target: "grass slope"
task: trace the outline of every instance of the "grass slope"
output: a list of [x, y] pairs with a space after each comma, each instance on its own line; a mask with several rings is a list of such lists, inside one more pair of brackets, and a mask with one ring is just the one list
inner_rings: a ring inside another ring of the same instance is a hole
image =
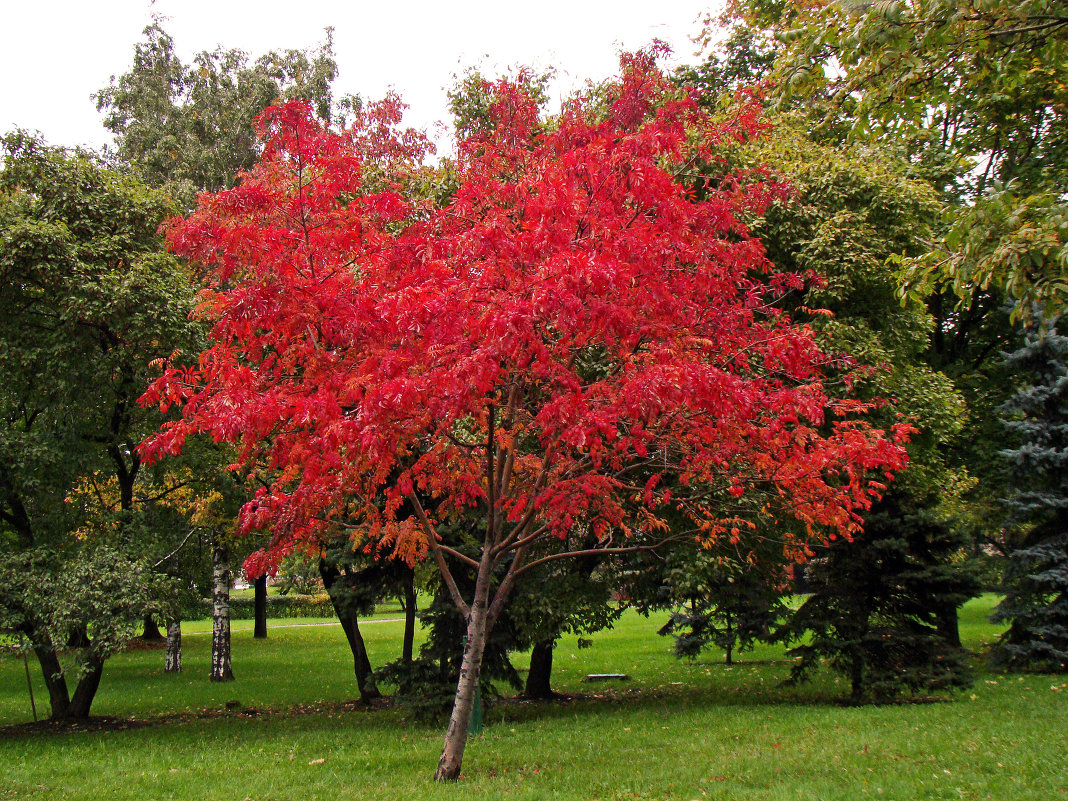
[[[163, 675], [161, 650], [131, 652], [108, 662], [95, 714], [152, 720], [179, 711], [185, 716], [138, 728], [0, 738], [0, 799], [250, 799], [256, 801], [439, 799], [762, 799], [1035, 799], [1068, 798], [1068, 682], [1062, 677], [979, 674], [975, 688], [946, 703], [850, 708], [832, 702], [847, 689], [828, 674], [800, 690], [778, 687], [789, 671], [780, 649], [760, 649], [729, 669], [713, 654], [689, 664], [669, 655], [669, 642], [654, 633], [659, 623], [628, 614], [613, 631], [598, 635], [592, 648], [578, 650], [573, 638], [562, 642], [555, 658], [554, 687], [583, 697], [552, 705], [509, 703], [490, 710], [485, 733], [469, 742], [460, 786], [437, 786], [430, 779], [441, 745], [443, 728], [411, 723], [400, 709], [364, 710], [346, 703], [357, 695], [343, 635], [337, 626], [273, 626], [265, 642], [234, 626], [235, 682], [221, 686], [208, 683], [208, 635], [186, 633], [183, 674]], [[21, 659], [0, 658], [0, 725], [28, 720], [29, 706]], [[364, 632], [374, 664], [394, 658], [399, 648], [400, 622], [368, 622]], [[993, 599], [970, 603], [962, 618], [962, 634], [968, 646], [979, 648], [998, 633], [985, 620]], [[627, 672], [633, 681], [608, 687], [581, 682], [591, 672]], [[232, 699], [263, 713], [216, 715]]]

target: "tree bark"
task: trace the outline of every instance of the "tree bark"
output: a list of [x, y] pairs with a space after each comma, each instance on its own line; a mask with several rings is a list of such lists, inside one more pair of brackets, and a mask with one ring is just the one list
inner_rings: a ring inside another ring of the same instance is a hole
[[478, 588], [476, 584], [476, 600], [472, 607], [467, 629], [467, 642], [464, 652], [454, 703], [447, 730], [442, 754], [434, 777], [436, 781], [456, 781], [459, 777], [473, 711], [476, 690], [479, 685], [481, 665], [486, 639], [488, 634], [485, 597], [478, 599]]
[[410, 665], [413, 659], [413, 653], [417, 606], [417, 598], [414, 581], [415, 577], [414, 570], [410, 570], [404, 580], [404, 605], [405, 621], [402, 648], [402, 662], [406, 665]]
[[535, 642], [531, 653], [530, 664], [524, 691], [525, 698], [541, 700], [549, 700], [556, 696], [550, 684], [555, 642], [552, 638]]
[[152, 615], [146, 615], [143, 622], [143, 631], [140, 639], [146, 642], [162, 642], [164, 639], [157, 624]]
[[41, 667], [44, 681], [49, 693], [51, 719], [56, 720], [68, 719], [70, 711], [70, 695], [55, 648], [50, 641], [42, 641], [38, 636], [31, 639], [33, 649]]
[[182, 668], [181, 663], [181, 621], [171, 621], [167, 627], [167, 642], [164, 671], [168, 673], [175, 672], [181, 672]]
[[958, 648], [962, 647], [959, 631], [958, 615], [956, 606], [946, 605], [936, 610], [936, 625], [938, 633], [952, 646]]
[[228, 562], [228, 549], [223, 545], [215, 543], [212, 549], [213, 577], [213, 630], [210, 680], [216, 682], [232, 681], [234, 677], [231, 664], [231, 646], [229, 596], [230, 573]]
[[382, 696], [377, 687], [373, 671], [368, 658], [364, 641], [358, 625], [358, 617], [354, 614], [344, 615], [339, 612], [339, 619], [349, 644], [353, 656], [354, 668], [361, 699], [366, 704]]
[[338, 585], [344, 579], [341, 572], [321, 558], [319, 566], [320, 573], [334, 609], [345, 633], [353, 658], [354, 670], [361, 699], [365, 704], [381, 697], [359, 628], [357, 615], [348, 608], [341, 595], [345, 587]]
[[87, 661], [86, 669], [79, 681], [71, 700], [68, 714], [68, 718], [74, 720], [84, 720], [89, 718], [90, 709], [101, 680], [103, 664], [103, 660], [90, 656]]
[[264, 574], [254, 580], [254, 615], [255, 619], [254, 628], [254, 638], [267, 638], [267, 576]]

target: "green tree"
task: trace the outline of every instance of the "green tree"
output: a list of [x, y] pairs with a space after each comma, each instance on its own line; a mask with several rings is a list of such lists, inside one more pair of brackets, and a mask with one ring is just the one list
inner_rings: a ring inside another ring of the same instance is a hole
[[929, 510], [937, 504], [932, 497], [926, 505], [899, 506], [900, 496], [889, 495], [866, 516], [863, 536], [852, 542], [842, 541], [817, 550], [817, 558], [806, 571], [813, 592], [779, 633], [787, 640], [804, 640], [788, 653], [800, 659], [792, 668], [790, 682], [802, 680], [825, 661], [850, 680], [852, 702], [891, 700], [905, 693], [941, 691], [969, 685], [971, 678], [963, 650], [946, 638], [938, 612], [945, 607], [955, 608], [976, 593], [967, 575], [947, 568], [946, 560], [960, 549], [945, 521]]
[[[119, 558], [142, 564], [147, 551], [137, 544], [143, 507], [153, 499], [136, 495], [146, 480], [136, 446], [161, 421], [158, 411], [141, 409], [136, 402], [155, 370], [149, 363], [191, 347], [198, 340], [198, 327], [188, 319], [195, 298], [188, 276], [177, 261], [163, 252], [157, 228], [173, 211], [166, 197], [129, 176], [110, 171], [88, 154], [53, 148], [23, 134], [14, 132], [2, 139], [0, 183], [0, 497], [0, 536], [8, 560], [34, 567], [73, 599], [84, 588], [86, 609], [97, 608], [88, 595], [125, 573], [131, 585], [115, 597], [116, 615], [104, 615], [98, 620], [62, 613], [63, 626], [56, 625], [56, 599], [13, 586], [4, 599], [9, 627], [24, 637], [40, 659], [56, 718], [87, 716], [103, 662], [113, 648], [134, 599], [147, 598], [136, 584], [146, 577], [142, 568], [118, 569]], [[82, 677], [72, 700], [56, 655], [56, 632], [83, 647], [74, 675]], [[99, 585], [80, 579], [98, 547], [119, 553], [101, 573]]]
[[1004, 423], [1019, 437], [1019, 446], [1003, 453], [1009, 465], [1014, 492], [1006, 501], [1009, 508], [1010, 550], [1004, 578], [1006, 595], [995, 611], [994, 619], [1011, 623], [994, 650], [995, 662], [1006, 667], [1068, 672], [1068, 339], [1052, 327], [1045, 334], [1030, 337], [1024, 347], [1008, 356], [1009, 366], [1027, 376], [1028, 382], [1002, 409]]
[[220, 48], [198, 53], [188, 65], [178, 57], [173, 40], [158, 19], [144, 30], [144, 40], [135, 45], [133, 64], [127, 73], [111, 79], [110, 85], [96, 94], [97, 106], [104, 115], [104, 126], [115, 135], [117, 159], [132, 166], [150, 186], [167, 187], [184, 210], [193, 208], [197, 193], [232, 187], [239, 171], [251, 168], [260, 154], [253, 121], [267, 106], [299, 96], [310, 102], [322, 120], [340, 122], [359, 107], [359, 100], [349, 95], [335, 100], [331, 86], [337, 73], [331, 28], [326, 30], [326, 41], [316, 50], [271, 51], [251, 62], [245, 51]]
[[965, 310], [974, 303], [976, 295], [995, 288], [1012, 302], [1014, 314], [1026, 320], [1036, 303], [1052, 314], [1068, 298], [1068, 251], [1065, 247], [1066, 209], [1064, 202], [1068, 149], [1068, 6], [1061, 0], [989, 0], [897, 0], [802, 3], [791, 0], [739, 0], [732, 4], [733, 18], [765, 41], [775, 41], [777, 100], [785, 106], [804, 106], [818, 138], [877, 140], [905, 155], [919, 175], [934, 183], [945, 201], [944, 224], [925, 251], [903, 263], [911, 294], [924, 301], [933, 293], [956, 298]]
[[674, 610], [668, 622], [659, 630], [660, 635], [673, 635], [675, 655], [681, 658], [693, 659], [702, 651], [714, 646], [724, 652], [726, 665], [733, 664], [735, 654], [752, 649], [759, 642], [771, 641], [778, 622], [789, 612], [784, 599], [791, 586], [789, 571], [783, 566], [758, 568], [726, 547], [714, 551], [694, 548], [668, 557], [664, 572], [661, 603]]

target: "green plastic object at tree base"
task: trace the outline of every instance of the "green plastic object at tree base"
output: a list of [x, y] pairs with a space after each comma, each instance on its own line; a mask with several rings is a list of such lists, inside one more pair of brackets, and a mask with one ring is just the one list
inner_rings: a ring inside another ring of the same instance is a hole
[[475, 689], [475, 695], [469, 729], [469, 735], [474, 736], [479, 735], [483, 729], [483, 710], [482, 706], [480, 686]]

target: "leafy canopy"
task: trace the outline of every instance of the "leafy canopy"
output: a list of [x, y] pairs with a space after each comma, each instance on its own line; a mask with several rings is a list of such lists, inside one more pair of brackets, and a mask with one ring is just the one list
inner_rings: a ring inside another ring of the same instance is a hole
[[738, 209], [765, 203], [768, 191], [733, 179], [703, 186], [700, 201], [685, 183], [691, 164], [759, 128], [755, 108], [717, 125], [687, 96], [673, 94], [647, 54], [628, 57], [606, 118], [576, 100], [548, 127], [528, 95], [505, 81], [494, 87], [494, 125], [461, 143], [457, 190], [446, 208], [434, 208], [364, 182], [364, 176], [390, 174], [399, 187], [423, 153], [396, 130], [395, 104], [372, 105], [349, 131], [331, 131], [298, 102], [273, 109], [260, 120], [267, 139], [260, 163], [233, 189], [202, 198], [197, 213], [168, 229], [171, 248], [216, 272], [200, 311], [213, 322], [212, 344], [193, 369], [171, 368], [145, 397], [145, 403], [181, 404], [183, 420], [167, 425], [145, 448], [154, 457], [180, 449], [188, 435], [204, 431], [239, 444], [239, 464], [267, 465], [275, 477], [242, 512], [245, 530], [274, 527], [267, 563], [342, 526], [412, 559], [430, 550], [444, 564], [434, 525], [474, 506], [486, 517], [485, 554], [520, 568], [530, 544], [585, 524], [602, 542], [618, 534], [667, 528], [669, 511], [707, 538], [742, 536], [729, 520], [729, 503], [757, 485], [771, 488], [763, 514], [790, 517], [782, 548], [796, 559], [810, 538], [856, 530], [859, 511], [883, 488], [867, 471], [903, 467], [902, 426], [886, 437], [857, 418], [866, 405], [827, 397], [819, 377], [827, 362], [809, 331], [774, 306], [773, 299], [800, 278], [770, 273], [761, 248], [738, 220]]

